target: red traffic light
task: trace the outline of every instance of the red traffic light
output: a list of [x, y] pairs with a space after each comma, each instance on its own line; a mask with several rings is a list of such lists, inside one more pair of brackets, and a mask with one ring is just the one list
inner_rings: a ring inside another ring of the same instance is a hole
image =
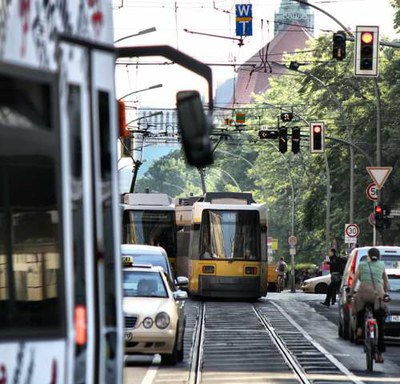
[[383, 207], [378, 205], [378, 206], [375, 207], [375, 213], [378, 214], [382, 214], [383, 212]]
[[322, 129], [320, 125], [314, 125], [313, 128], [313, 132], [316, 134], [322, 133], [321, 132]]
[[361, 33], [361, 42], [365, 44], [372, 44], [373, 42], [374, 36], [372, 32], [366, 31]]

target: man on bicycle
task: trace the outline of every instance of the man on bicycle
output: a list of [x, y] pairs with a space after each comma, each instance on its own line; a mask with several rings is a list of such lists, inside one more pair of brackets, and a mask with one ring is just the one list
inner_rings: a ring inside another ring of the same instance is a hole
[[[363, 335], [364, 309], [366, 304], [370, 303], [374, 309], [375, 298], [377, 294], [384, 302], [387, 297], [388, 279], [385, 270], [385, 266], [384, 262], [380, 260], [380, 251], [376, 248], [370, 248], [368, 251], [368, 256], [366, 261], [361, 261], [355, 274], [353, 283], [350, 292], [350, 298], [357, 291], [353, 301], [353, 307], [357, 314], [357, 339], [361, 339]], [[384, 359], [382, 354], [385, 350], [384, 335], [384, 323], [386, 315], [385, 311], [375, 311], [374, 315], [378, 325], [378, 354], [375, 359], [377, 363], [383, 363]], [[357, 288], [357, 282], [359, 282], [359, 286]]]
[[281, 279], [281, 287], [283, 290], [285, 283], [285, 278], [288, 267], [283, 257], [281, 257], [279, 262], [278, 262], [276, 267], [277, 279], [278, 284]]

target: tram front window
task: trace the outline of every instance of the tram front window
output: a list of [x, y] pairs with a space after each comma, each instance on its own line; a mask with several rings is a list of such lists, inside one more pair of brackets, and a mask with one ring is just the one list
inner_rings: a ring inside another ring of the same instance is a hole
[[127, 210], [124, 212], [123, 223], [123, 229], [124, 243], [129, 244], [143, 244], [160, 246], [164, 248], [169, 257], [176, 257], [176, 232], [175, 215], [173, 211], [161, 211], [139, 210]]
[[200, 234], [200, 257], [203, 259], [231, 259], [254, 260], [260, 260], [260, 234], [259, 215], [257, 211], [239, 211], [203, 210]]

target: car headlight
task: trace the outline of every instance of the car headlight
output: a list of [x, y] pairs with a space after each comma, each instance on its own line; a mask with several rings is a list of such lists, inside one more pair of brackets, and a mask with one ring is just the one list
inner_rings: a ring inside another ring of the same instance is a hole
[[164, 312], [160, 312], [156, 317], [155, 323], [157, 327], [161, 329], [165, 329], [169, 324], [170, 322], [170, 318], [168, 314]]
[[153, 324], [153, 320], [149, 317], [146, 317], [143, 321], [143, 326], [148, 329], [149, 328], [151, 328]]

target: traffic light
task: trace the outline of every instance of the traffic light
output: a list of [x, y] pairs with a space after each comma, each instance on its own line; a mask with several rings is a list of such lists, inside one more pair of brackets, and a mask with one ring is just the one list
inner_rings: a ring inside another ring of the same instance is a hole
[[376, 205], [374, 209], [375, 217], [375, 227], [378, 229], [383, 229], [384, 225], [383, 220], [383, 212], [384, 210], [382, 205], [378, 204], [379, 205]]
[[386, 205], [383, 205], [383, 226], [385, 229], [389, 229], [391, 225], [391, 219], [389, 216], [391, 212], [391, 210], [390, 206]]
[[323, 153], [324, 151], [324, 123], [322, 122], [311, 122], [310, 125], [310, 152], [313, 153]]
[[301, 132], [299, 127], [293, 127], [292, 130], [292, 135], [291, 140], [292, 138], [292, 143], [291, 148], [293, 153], [296, 154], [300, 152], [300, 134]]
[[366, 26], [357, 26], [356, 29], [355, 60], [355, 76], [366, 76], [364, 77], [373, 76], [378, 76], [378, 58], [379, 36], [379, 27], [375, 26], [370, 27]]
[[286, 122], [294, 120], [293, 119], [293, 113], [291, 112], [282, 112], [280, 116], [282, 121]]
[[279, 130], [278, 137], [279, 135], [279, 151], [282, 153], [286, 153], [287, 151], [287, 128], [285, 127], [280, 127]]
[[277, 139], [278, 137], [278, 131], [276, 130], [260, 130], [259, 133], [259, 137], [262, 139]]
[[342, 61], [346, 56], [346, 33], [343, 31], [339, 31], [333, 34], [333, 58], [339, 61]]

